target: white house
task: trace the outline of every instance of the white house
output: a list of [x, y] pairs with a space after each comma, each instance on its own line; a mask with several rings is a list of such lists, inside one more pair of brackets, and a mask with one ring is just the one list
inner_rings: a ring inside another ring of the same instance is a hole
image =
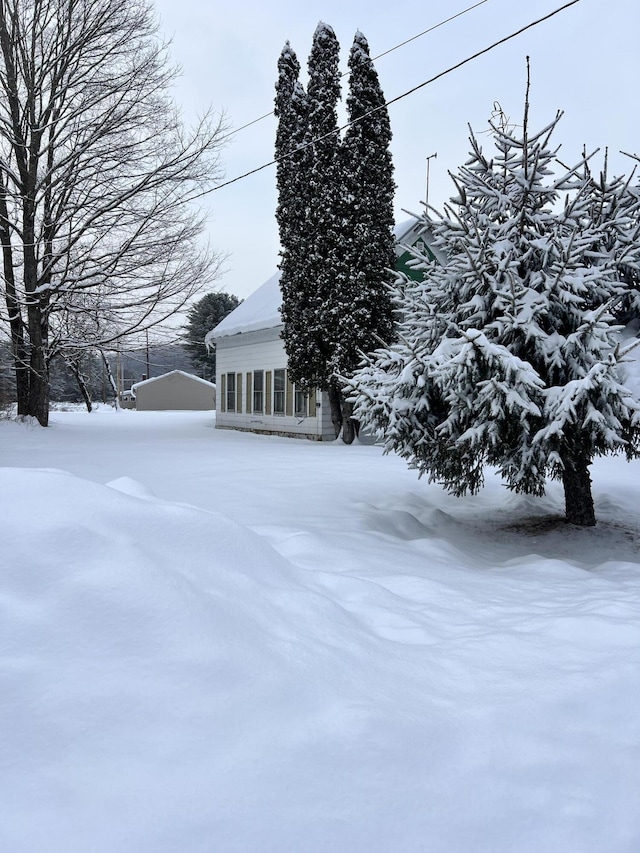
[[199, 411], [215, 410], [216, 400], [216, 386], [212, 383], [180, 370], [175, 370], [162, 375], [138, 382], [132, 386], [131, 391], [135, 398], [135, 407], [139, 411], [188, 410]]
[[278, 272], [242, 303], [207, 335], [207, 342], [214, 342], [216, 347], [216, 385], [219, 390], [216, 409], [216, 426], [321, 440], [334, 440], [335, 434], [331, 422], [328, 401], [323, 393], [313, 394], [309, 397], [297, 391], [288, 378], [287, 359], [281, 335], [282, 323], [279, 311], [281, 297]]
[[[281, 335], [283, 326], [279, 309], [282, 301], [277, 272], [206, 335], [206, 342], [216, 344], [216, 385], [218, 389], [216, 409], [216, 427], [282, 435], [318, 440], [335, 440], [327, 393], [318, 391], [308, 396], [299, 391], [288, 379], [287, 358]], [[406, 247], [418, 245], [432, 257], [433, 252], [428, 235], [420, 234], [417, 220], [413, 219], [396, 227], [396, 268], [415, 278], [421, 274], [406, 264], [412, 258]]]

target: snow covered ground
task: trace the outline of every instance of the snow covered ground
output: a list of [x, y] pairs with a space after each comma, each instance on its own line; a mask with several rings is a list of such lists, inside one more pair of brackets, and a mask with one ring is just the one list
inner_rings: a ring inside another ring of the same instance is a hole
[[333, 445], [216, 431], [211, 413], [142, 413], [101, 411], [55, 413], [49, 429], [0, 421], [0, 760], [0, 850], [11, 853], [463, 853], [637, 853], [640, 847], [640, 463], [600, 459], [593, 470], [599, 527], [578, 531], [561, 524], [562, 494], [555, 484], [541, 501], [510, 496], [492, 476], [481, 496], [456, 501], [374, 447]]

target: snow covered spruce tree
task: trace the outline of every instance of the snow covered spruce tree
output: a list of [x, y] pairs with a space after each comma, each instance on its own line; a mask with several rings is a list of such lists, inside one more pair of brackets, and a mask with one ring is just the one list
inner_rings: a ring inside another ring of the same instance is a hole
[[629, 347], [621, 346], [611, 312], [628, 288], [620, 274], [621, 267], [637, 268], [640, 248], [637, 214], [625, 180], [594, 180], [582, 163], [553, 177], [559, 167], [549, 141], [560, 116], [539, 133], [529, 134], [527, 109], [522, 138], [505, 129], [494, 128], [495, 159], [488, 159], [472, 134], [470, 159], [454, 178], [457, 194], [442, 219], [432, 224], [445, 264], [429, 263], [424, 283], [400, 282], [396, 296], [404, 315], [396, 344], [378, 350], [353, 378], [356, 415], [375, 429], [389, 451], [396, 451], [414, 468], [458, 495], [475, 492], [482, 486], [484, 465], [495, 465], [509, 489], [540, 496], [549, 477], [563, 482], [567, 522], [585, 526], [596, 524], [589, 468], [595, 456], [623, 451], [629, 459], [639, 454], [640, 407], [621, 383], [620, 366]]
[[[0, 233], [3, 261], [2, 287], [6, 310], [0, 316], [10, 330], [19, 414], [34, 416], [43, 426], [48, 422], [49, 363], [56, 353], [77, 352], [79, 348], [110, 349], [125, 334], [143, 331], [173, 315], [216, 276], [217, 258], [198, 245], [204, 222], [190, 202], [219, 176], [220, 123], [206, 117], [191, 131], [184, 129], [169, 91], [176, 73], [158, 36], [156, 20], [148, 0], [1, 0], [0, 9]], [[71, 327], [89, 338], [67, 340], [64, 335]]]
[[[275, 154], [288, 157], [278, 163], [278, 220], [280, 231], [283, 335], [291, 379], [304, 391], [319, 388], [328, 392], [334, 429], [349, 444], [355, 435], [350, 403], [344, 399], [341, 376], [350, 374], [358, 365], [361, 350], [369, 350], [381, 339], [388, 340], [391, 333], [392, 302], [383, 284], [393, 263], [392, 165], [389, 150], [391, 135], [383, 97], [364, 36], [357, 33], [350, 59], [351, 80], [348, 107], [350, 121], [356, 121], [341, 143], [337, 121], [337, 106], [340, 95], [339, 46], [332, 28], [320, 22], [315, 32], [308, 66], [309, 80], [305, 102], [300, 84], [291, 85], [299, 70], [287, 43], [280, 57], [275, 110], [279, 120]], [[300, 148], [301, 129], [306, 120], [306, 135]], [[286, 102], [286, 92], [292, 91], [291, 101]]]

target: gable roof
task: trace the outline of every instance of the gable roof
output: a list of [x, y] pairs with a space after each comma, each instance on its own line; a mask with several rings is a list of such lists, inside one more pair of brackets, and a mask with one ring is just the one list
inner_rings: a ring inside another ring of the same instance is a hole
[[277, 272], [248, 297], [205, 336], [205, 343], [210, 343], [213, 339], [245, 332], [271, 328], [281, 325], [282, 321], [279, 309], [282, 300], [279, 282], [281, 272]]
[[[279, 309], [282, 301], [282, 297], [279, 285], [281, 272], [277, 272], [248, 297], [213, 329], [205, 337], [205, 344], [212, 344], [215, 339], [248, 332], [274, 328], [283, 324]], [[403, 255], [406, 245], [416, 241], [422, 223], [414, 217], [401, 222], [394, 229], [396, 244], [396, 252], [399, 257]]]
[[175, 370], [166, 373], [159, 376], [150, 378], [139, 382], [132, 385], [130, 390], [135, 394], [135, 391], [142, 386], [146, 386], [159, 380], [163, 380], [173, 376], [178, 376], [178, 375], [213, 388], [216, 388], [215, 384], [189, 373], [179, 370]]
[[416, 216], [397, 224], [394, 228], [394, 235], [397, 243], [403, 244], [415, 228], [419, 222]]

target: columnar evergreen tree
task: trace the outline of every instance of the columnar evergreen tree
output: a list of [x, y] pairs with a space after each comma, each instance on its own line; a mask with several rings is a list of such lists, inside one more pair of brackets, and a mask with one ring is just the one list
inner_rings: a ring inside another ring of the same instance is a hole
[[[370, 55], [367, 41], [362, 33], [356, 32], [349, 59], [350, 79], [347, 106], [349, 123], [340, 151], [341, 173], [343, 184], [343, 221], [342, 274], [336, 294], [336, 308], [334, 324], [335, 345], [331, 356], [331, 367], [336, 374], [348, 376], [356, 369], [361, 359], [361, 353], [373, 350], [383, 341], [390, 344], [393, 333], [393, 304], [388, 288], [390, 273], [395, 261], [393, 204], [395, 187], [390, 146], [392, 135], [384, 96]], [[351, 403], [343, 402], [343, 433], [347, 442], [350, 438], [354, 423], [351, 417]]]
[[[276, 153], [280, 158], [278, 169], [279, 201], [277, 215], [280, 231], [283, 334], [291, 378], [301, 388], [309, 391], [317, 387], [328, 391], [336, 436], [344, 426], [343, 438], [348, 442], [354, 438], [350, 404], [344, 402], [341, 376], [352, 372], [359, 362], [361, 349], [369, 350], [381, 339], [390, 339], [392, 304], [383, 284], [393, 263], [393, 180], [389, 146], [391, 135], [384, 100], [364, 37], [357, 33], [350, 59], [351, 91], [348, 101], [349, 118], [356, 123], [341, 143], [337, 122], [337, 105], [340, 95], [339, 46], [332, 28], [321, 22], [315, 32], [308, 66], [309, 76], [306, 99], [299, 84], [291, 86], [299, 71], [288, 44], [280, 57], [275, 111], [279, 118]], [[307, 129], [303, 144], [299, 145], [303, 126]], [[290, 90], [293, 94], [288, 105], [285, 97]]]
[[548, 477], [563, 481], [567, 521], [583, 526], [595, 524], [589, 467], [595, 456], [623, 451], [630, 459], [640, 452], [640, 406], [622, 385], [620, 367], [627, 350], [621, 347], [611, 312], [628, 288], [620, 275], [621, 267], [637, 268], [640, 240], [636, 214], [624, 180], [594, 180], [581, 164], [554, 178], [555, 156], [548, 143], [559, 118], [538, 134], [529, 134], [527, 114], [520, 139], [506, 129], [495, 128], [496, 159], [488, 159], [472, 134], [470, 159], [454, 179], [458, 191], [442, 220], [433, 225], [437, 243], [448, 260], [444, 265], [432, 264], [423, 283], [405, 281], [396, 294], [404, 315], [397, 343], [379, 351], [353, 378], [357, 416], [377, 430], [388, 450], [397, 452], [422, 474], [445, 485], [454, 494], [474, 493], [482, 486], [484, 465], [495, 465], [509, 489], [540, 496]]
[[288, 41], [282, 50], [278, 63], [278, 79], [276, 85], [276, 92], [274, 113], [278, 121], [275, 145], [277, 183], [279, 195], [276, 216], [282, 239], [288, 244], [287, 230], [292, 218], [291, 206], [295, 203], [295, 182], [297, 167], [293, 155], [298, 144], [306, 131], [306, 117], [301, 124], [303, 128], [299, 128], [298, 116], [292, 102], [295, 88], [298, 84], [300, 65]]
[[331, 328], [330, 316], [334, 313], [331, 298], [339, 276], [342, 233], [340, 216], [341, 186], [338, 157], [339, 139], [337, 119], [337, 104], [340, 96], [339, 47], [334, 30], [321, 22], [316, 29], [308, 64], [309, 81], [307, 88], [308, 113], [305, 142], [306, 154], [300, 176], [304, 184], [300, 187], [306, 201], [306, 215], [304, 220], [290, 221], [297, 233], [296, 254], [302, 264], [291, 291], [283, 290], [284, 341], [291, 379], [301, 388], [309, 391], [317, 387], [329, 390], [333, 423], [338, 434], [341, 420], [337, 380], [332, 376], [330, 364], [332, 343], [326, 331]]
[[278, 202], [276, 213], [280, 238], [280, 285], [282, 293], [282, 314], [287, 340], [298, 341], [304, 336], [309, 308], [306, 297], [307, 280], [304, 270], [304, 262], [307, 250], [304, 224], [307, 218], [307, 204], [308, 176], [311, 152], [306, 143], [308, 132], [308, 101], [305, 91], [298, 79], [300, 67], [295, 54], [287, 42], [281, 54], [278, 65], [279, 74], [276, 86], [275, 114], [278, 119], [276, 143]]

